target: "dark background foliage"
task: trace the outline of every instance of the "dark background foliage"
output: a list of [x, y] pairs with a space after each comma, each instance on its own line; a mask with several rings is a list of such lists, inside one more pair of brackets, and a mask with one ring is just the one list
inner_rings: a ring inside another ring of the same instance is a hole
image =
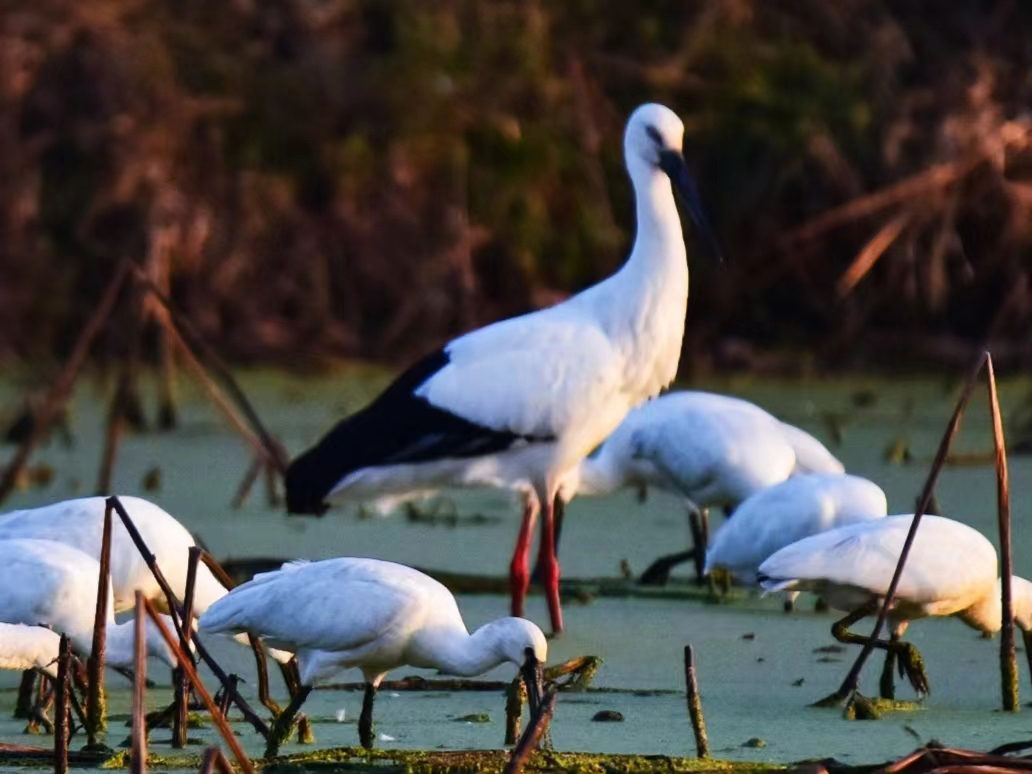
[[[143, 265], [220, 351], [235, 361], [312, 365], [341, 356], [402, 362], [464, 329], [553, 302], [610, 272], [621, 263], [632, 237], [631, 193], [621, 163], [621, 133], [627, 114], [642, 101], [662, 101], [684, 116], [687, 154], [730, 262], [720, 269], [694, 254], [685, 364], [689, 367], [770, 367], [956, 364], [989, 341], [1002, 364], [1017, 368], [1032, 362], [1032, 291], [1028, 283], [1032, 242], [1032, 5], [1018, 2], [671, 0], [542, 2], [525, 0], [6, 0], [0, 14], [0, 357], [50, 361], [65, 356], [120, 259]], [[99, 358], [118, 350], [118, 326], [94, 348]]]

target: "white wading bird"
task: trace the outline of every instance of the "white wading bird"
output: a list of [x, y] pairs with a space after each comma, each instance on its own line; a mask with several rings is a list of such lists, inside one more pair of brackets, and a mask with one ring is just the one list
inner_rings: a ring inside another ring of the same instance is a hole
[[796, 472], [842, 473], [844, 467], [819, 441], [802, 430], [782, 422], [758, 406], [739, 398], [700, 391], [676, 391], [663, 395], [631, 411], [609, 438], [562, 481], [562, 495], [567, 500], [576, 494], [605, 495], [625, 486], [654, 487], [681, 497], [687, 506], [695, 546], [692, 550], [661, 558], [641, 579], [646, 583], [654, 573], [660, 581], [674, 564], [695, 557], [698, 577], [702, 576], [703, 553], [707, 542], [706, 508], [719, 505], [731, 510], [753, 494], [783, 481]]
[[[30, 538], [54, 541], [76, 548], [96, 560], [100, 555], [107, 498], [94, 496], [68, 500], [44, 506], [0, 514], [0, 540]], [[120, 500], [156, 561], [174, 594], [182, 601], [185, 597], [189, 550], [195, 543], [193, 536], [176, 518], [149, 500], [131, 496], [119, 496]], [[115, 613], [133, 609], [136, 589], [160, 610], [168, 609], [165, 596], [117, 513], [112, 513], [110, 574]], [[228, 591], [201, 561], [197, 568], [194, 591], [194, 611], [198, 616]], [[287, 665], [293, 655], [270, 649], [269, 654], [284, 668], [284, 679], [292, 694], [297, 688], [295, 675]], [[260, 695], [261, 702], [274, 711], [279, 710], [267, 695]], [[246, 638], [240, 638], [241, 644], [248, 645]]]
[[527, 560], [530, 538], [539, 510], [543, 518], [538, 557], [554, 632], [563, 630], [558, 591], [559, 569], [554, 550], [553, 505], [562, 477], [618, 426], [629, 410], [667, 386], [676, 374], [683, 336], [688, 288], [685, 244], [670, 182], [682, 193], [701, 232], [717, 252], [682, 155], [683, 123], [669, 108], [647, 103], [631, 114], [624, 137], [625, 160], [636, 196], [637, 235], [629, 259], [615, 275], [558, 305], [470, 332], [424, 358], [400, 376], [370, 405], [338, 423], [317, 445], [294, 460], [286, 477], [287, 508], [290, 513], [322, 514], [329, 500], [370, 500], [382, 495], [453, 486], [494, 486], [527, 492], [522, 525], [510, 569], [513, 614], [520, 614], [529, 580]]
[[[91, 652], [100, 568], [97, 560], [72, 547], [48, 540], [26, 539], [0, 540], [0, 621], [13, 624], [42, 625], [68, 636], [72, 651], [86, 659]], [[131, 620], [118, 625], [114, 620], [113, 601], [109, 596], [105, 641], [106, 665], [124, 672], [132, 669], [134, 661], [134, 627]], [[172, 666], [176, 665], [175, 657], [155, 626], [149, 620], [145, 628], [147, 653]], [[166, 626], [172, 627], [171, 619], [166, 618]], [[111, 595], [110, 584], [106, 592]]]
[[[53, 631], [41, 626], [18, 624], [0, 623], [0, 670], [10, 670], [27, 671], [44, 674], [51, 682], [57, 675], [57, 661], [59, 654], [60, 636]], [[45, 700], [31, 703], [25, 708], [24, 715], [30, 719], [29, 731], [38, 725], [42, 725], [48, 733], [53, 731], [53, 724], [45, 714]], [[70, 692], [69, 698], [74, 702], [81, 718], [81, 709], [76, 702], [74, 692]]]
[[[966, 525], [944, 517], [925, 515], [921, 520], [889, 612], [893, 628], [888, 641], [876, 640], [874, 645], [897, 657], [917, 693], [928, 693], [927, 679], [917, 649], [899, 639], [910, 620], [931, 616], [955, 616], [973, 628], [990, 633], [1001, 628], [1001, 604], [996, 549], [981, 533]], [[832, 627], [832, 635], [842, 643], [866, 643], [869, 638], [849, 632], [848, 627], [866, 616], [875, 614], [887, 591], [913, 516], [901, 515], [842, 527], [816, 534], [785, 547], [765, 560], [759, 568], [759, 580], [765, 591], [791, 589], [811, 591], [821, 596], [831, 607], [849, 613]], [[1026, 651], [1032, 656], [1032, 583], [1012, 575], [1015, 622], [1024, 633]], [[892, 661], [888, 659], [882, 677], [882, 694], [891, 693]]]
[[[884, 518], [887, 514], [887, 499], [881, 488], [869, 480], [856, 476], [839, 473], [810, 473], [797, 475], [756, 493], [741, 503], [730, 518], [717, 531], [706, 554], [705, 575], [719, 568], [728, 571], [746, 585], [756, 585], [756, 572], [763, 561], [780, 549], [806, 537], [837, 527]], [[786, 610], [791, 610], [791, 602], [786, 600]], [[791, 600], [799, 592], [789, 592]]]
[[537, 668], [547, 658], [547, 644], [541, 629], [523, 618], [498, 618], [469, 635], [452, 594], [439, 582], [407, 566], [373, 559], [340, 558], [321, 561], [287, 563], [281, 570], [259, 574], [214, 604], [198, 621], [202, 632], [252, 632], [274, 646], [296, 652], [303, 688], [278, 720], [270, 738], [270, 753], [290, 731], [292, 718], [317, 682], [324, 681], [342, 669], [360, 667], [367, 685], [358, 729], [362, 745], [369, 749], [373, 745], [372, 710], [377, 688], [387, 671], [401, 665], [438, 669], [445, 673], [463, 676], [477, 675], [507, 661], [519, 665], [527, 681], [532, 713], [540, 702]]

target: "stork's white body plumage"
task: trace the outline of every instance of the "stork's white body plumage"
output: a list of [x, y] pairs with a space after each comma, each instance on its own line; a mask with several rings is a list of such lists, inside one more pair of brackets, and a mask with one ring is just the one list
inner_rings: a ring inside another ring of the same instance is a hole
[[[296, 652], [303, 684], [307, 689], [346, 668], [360, 667], [366, 682], [368, 709], [362, 710], [366, 723], [371, 724], [372, 695], [387, 671], [401, 665], [432, 668], [456, 675], [476, 675], [504, 662], [525, 663], [528, 647], [539, 663], [547, 658], [547, 643], [539, 627], [522, 618], [501, 618], [468, 633], [453, 596], [442, 584], [407, 566], [373, 559], [341, 558], [308, 563], [289, 563], [277, 571], [259, 574], [214, 604], [199, 620], [200, 630], [225, 633], [252, 632], [277, 647]], [[371, 744], [368, 727], [363, 732], [363, 744]]]
[[41, 626], [20, 624], [0, 623], [0, 669], [25, 671], [36, 668], [42, 669], [52, 676], [56, 676], [56, 661], [59, 650], [60, 636], [51, 630]]
[[528, 578], [526, 556], [530, 533], [539, 509], [544, 512], [540, 558], [554, 631], [563, 629], [558, 599], [558, 568], [552, 545], [552, 504], [563, 476], [617, 427], [630, 408], [651, 397], [671, 382], [677, 371], [687, 303], [688, 275], [682, 230], [671, 186], [671, 178], [686, 195], [697, 221], [701, 221], [697, 200], [680, 153], [684, 126], [674, 113], [661, 105], [643, 105], [631, 115], [624, 137], [625, 157], [636, 195], [637, 235], [628, 262], [612, 277], [553, 307], [497, 323], [461, 336], [406, 371], [371, 405], [339, 423], [320, 443], [293, 462], [287, 476], [287, 509], [296, 513], [319, 513], [329, 499], [374, 499], [381, 495], [450, 486], [497, 486], [530, 492], [512, 569], [514, 612], [520, 612]]
[[[0, 540], [0, 621], [13, 624], [43, 625], [68, 636], [73, 650], [83, 656], [88, 656], [91, 650], [100, 570], [98, 561], [75, 548], [54, 541], [31, 539]], [[133, 664], [133, 622], [117, 624], [114, 619], [114, 606], [109, 583], [106, 629], [106, 660], [109, 665], [129, 669]], [[174, 656], [154, 626], [147, 621], [147, 652], [171, 666], [175, 665]], [[167, 626], [172, 627], [171, 620], [166, 618]]]
[[782, 548], [806, 537], [837, 527], [884, 518], [887, 514], [887, 501], [884, 492], [873, 482], [857, 476], [834, 473], [811, 473], [795, 475], [782, 482], [760, 491], [743, 501], [715, 534], [707, 551], [705, 573], [721, 568], [728, 570], [748, 586], [756, 584], [756, 571], [764, 560]]

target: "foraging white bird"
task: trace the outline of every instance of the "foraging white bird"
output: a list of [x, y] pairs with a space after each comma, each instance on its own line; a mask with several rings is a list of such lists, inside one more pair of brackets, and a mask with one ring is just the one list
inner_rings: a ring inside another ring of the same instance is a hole
[[[533, 694], [539, 685], [535, 667], [547, 659], [547, 643], [541, 630], [530, 621], [513, 617], [497, 619], [469, 634], [452, 594], [439, 582], [407, 566], [373, 559], [340, 558], [321, 561], [287, 563], [278, 571], [259, 574], [211, 606], [198, 622], [201, 632], [253, 632], [274, 646], [296, 652], [304, 688], [277, 721], [277, 729], [270, 737], [272, 750], [289, 731], [291, 719], [317, 682], [324, 681], [344, 668], [360, 667], [367, 685], [358, 729], [363, 747], [372, 747], [372, 708], [377, 688], [388, 670], [403, 665], [438, 669], [449, 674], [467, 676], [479, 674], [507, 661], [519, 665]], [[532, 710], [540, 696], [532, 696]]]
[[[898, 641], [910, 620], [931, 616], [955, 616], [973, 628], [986, 632], [999, 631], [1002, 617], [996, 550], [987, 538], [969, 526], [944, 517], [925, 515], [921, 520], [889, 612], [894, 629], [889, 641], [876, 640], [874, 645], [898, 656], [913, 686], [920, 693], [928, 692], [928, 682], [915, 647]], [[843, 643], [864, 643], [869, 639], [849, 632], [847, 627], [866, 616], [876, 613], [887, 591], [914, 516], [900, 515], [836, 528], [800, 540], [774, 553], [759, 567], [759, 581], [765, 590], [795, 589], [812, 591], [820, 596], [832, 607], [849, 613], [832, 627], [833, 636]], [[1023, 631], [1027, 651], [1032, 645], [1032, 583], [1012, 575], [1015, 622]], [[883, 674], [883, 694], [887, 675], [891, 681], [891, 665]]]
[[884, 518], [887, 514], [887, 500], [884, 492], [877, 484], [857, 476], [838, 473], [810, 473], [796, 475], [757, 493], [743, 501], [716, 533], [707, 551], [704, 571], [707, 575], [716, 569], [725, 569], [747, 585], [756, 585], [756, 572], [764, 560], [782, 548], [806, 537], [837, 527]]
[[0, 669], [23, 671], [37, 669], [41, 670], [52, 676], [56, 676], [56, 661], [59, 651], [60, 635], [50, 629], [35, 625], [0, 623]]
[[[100, 557], [106, 498], [95, 496], [63, 501], [39, 507], [0, 514], [0, 539], [27, 538], [50, 540], [74, 547], [94, 558]], [[151, 552], [174, 593], [182, 600], [185, 594], [189, 549], [195, 545], [194, 537], [178, 520], [154, 503], [138, 497], [120, 496], [121, 501]], [[136, 589], [161, 609], [168, 607], [164, 595], [117, 513], [112, 520], [110, 574], [116, 612], [133, 609]], [[194, 608], [199, 614], [228, 592], [203, 562], [197, 568], [194, 593]]]
[[[29, 538], [54, 541], [77, 549], [95, 559], [100, 555], [106, 506], [106, 497], [94, 496], [63, 501], [44, 506], [0, 514], [0, 540]], [[156, 561], [174, 594], [181, 600], [185, 598], [189, 549], [196, 545], [194, 537], [176, 518], [154, 503], [140, 497], [120, 496], [120, 500]], [[110, 574], [115, 613], [134, 608], [137, 589], [160, 610], [167, 609], [167, 601], [152, 572], [117, 514], [112, 515]], [[229, 592], [201, 561], [196, 570], [193, 607], [195, 614], [200, 615], [215, 601]], [[288, 664], [293, 654], [271, 649], [267, 652], [281, 665], [288, 688], [293, 692], [299, 687]], [[276, 707], [267, 694], [267, 686], [262, 681], [259, 693], [261, 701], [270, 708]], [[239, 637], [239, 643], [249, 645], [247, 637]]]
[[339, 423], [316, 445], [293, 461], [286, 476], [287, 509], [292, 513], [322, 514], [329, 500], [369, 500], [381, 495], [450, 486], [495, 486], [527, 491], [523, 520], [510, 571], [514, 614], [520, 614], [529, 579], [527, 560], [530, 536], [539, 511], [543, 515], [539, 557], [553, 631], [563, 630], [558, 593], [559, 569], [554, 550], [553, 505], [562, 477], [618, 426], [628, 411], [669, 384], [676, 374], [684, 328], [688, 286], [685, 244], [670, 182], [681, 191], [699, 228], [715, 249], [682, 155], [683, 123], [669, 108], [646, 103], [631, 114], [624, 136], [625, 159], [636, 196], [637, 234], [629, 259], [614, 276], [550, 308], [493, 324], [457, 338], [401, 374], [373, 403]]
[[[100, 568], [98, 561], [79, 550], [55, 541], [31, 539], [0, 540], [0, 621], [13, 624], [43, 625], [68, 636], [73, 652], [87, 658], [91, 652]], [[117, 669], [130, 670], [134, 661], [134, 629], [132, 621], [116, 624], [113, 611], [113, 599], [109, 597], [105, 641], [106, 664]], [[149, 620], [145, 629], [147, 653], [174, 667], [175, 657], [157, 629]], [[165, 618], [167, 625], [172, 628], [171, 619]], [[111, 594], [110, 583], [106, 593]]]
[[672, 565], [694, 556], [700, 578], [707, 535], [704, 508], [719, 505], [731, 510], [753, 494], [783, 481], [797, 471], [841, 472], [844, 468], [819, 441], [802, 430], [782, 422], [758, 406], [740, 398], [700, 391], [669, 392], [633, 410], [593, 455], [585, 459], [562, 482], [562, 494], [567, 499], [576, 494], [602, 495], [626, 486], [655, 487], [681, 497], [687, 505], [695, 549], [661, 559], [654, 565], [666, 573]]

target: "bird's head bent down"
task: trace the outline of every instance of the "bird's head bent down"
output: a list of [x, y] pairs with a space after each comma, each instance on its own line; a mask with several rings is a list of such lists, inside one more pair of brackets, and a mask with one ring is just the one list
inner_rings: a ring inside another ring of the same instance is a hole
[[680, 118], [670, 109], [657, 103], [647, 103], [638, 107], [629, 118], [624, 137], [624, 147], [626, 163], [633, 177], [636, 169], [649, 169], [664, 172], [682, 196], [699, 233], [706, 243], [707, 248], [718, 261], [723, 261], [722, 252], [702, 207], [696, 185], [688, 170], [683, 154], [684, 125]]
[[494, 629], [493, 639], [499, 661], [508, 661], [518, 665], [527, 687], [528, 703], [532, 715], [537, 713], [542, 701], [543, 683], [541, 668], [547, 660], [548, 645], [545, 635], [537, 625], [527, 619], [516, 617], [504, 617], [484, 625], [478, 632]]

